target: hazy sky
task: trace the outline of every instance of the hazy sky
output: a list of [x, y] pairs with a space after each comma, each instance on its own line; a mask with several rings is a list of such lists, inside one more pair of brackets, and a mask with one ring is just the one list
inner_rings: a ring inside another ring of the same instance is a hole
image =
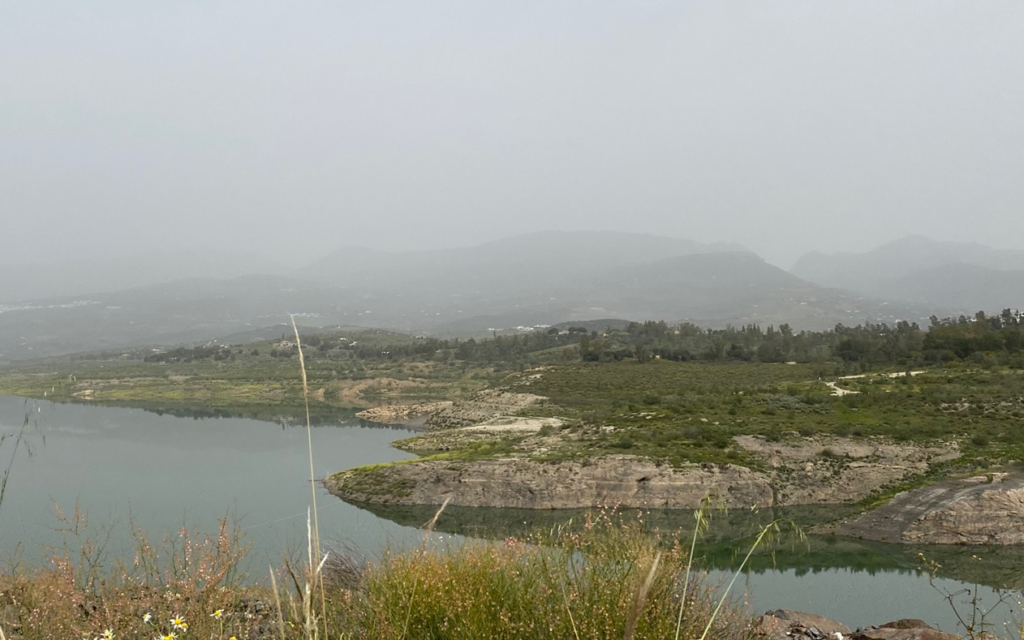
[[170, 249], [232, 247], [282, 253], [289, 263], [348, 244], [402, 248], [461, 245], [526, 231], [581, 228], [642, 231], [708, 241], [735, 240], [784, 266], [806, 248], [862, 250], [911, 232], [1024, 249], [1024, 2], [1011, 1], [615, 2], [388, 2], [239, 0], [4, 0], [0, 16], [0, 262]]

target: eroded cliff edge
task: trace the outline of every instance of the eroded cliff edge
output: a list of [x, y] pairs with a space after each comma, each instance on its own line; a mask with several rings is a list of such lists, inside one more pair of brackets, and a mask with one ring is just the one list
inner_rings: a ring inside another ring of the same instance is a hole
[[[400, 505], [438, 505], [448, 500], [453, 506], [546, 509], [616, 506], [627, 508], [697, 508], [707, 499], [727, 508], [866, 503], [881, 496], [894, 498], [880, 508], [821, 531], [885, 542], [928, 544], [1024, 544], [1024, 475], [997, 474], [934, 484], [937, 471], [946, 474], [962, 453], [956, 441], [901, 442], [882, 436], [847, 437], [822, 433], [803, 435], [795, 431], [768, 436], [752, 434], [731, 437], [727, 450], [737, 462], [661, 460], [625, 452], [594, 451], [592, 443], [624, 438], [614, 427], [554, 416], [542, 396], [506, 389], [484, 391], [470, 400], [443, 408], [426, 421], [434, 430], [396, 444], [422, 457], [403, 462], [354, 469], [331, 475], [324, 483], [331, 492], [349, 502]], [[900, 488], [918, 486], [933, 477], [931, 486], [896, 494]]]

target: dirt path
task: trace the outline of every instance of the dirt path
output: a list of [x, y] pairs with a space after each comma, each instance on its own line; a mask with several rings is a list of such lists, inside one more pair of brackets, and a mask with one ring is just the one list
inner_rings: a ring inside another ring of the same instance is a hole
[[[840, 381], [866, 378], [868, 374], [857, 374], [859, 375], [844, 376], [833, 382], [827, 382], [826, 385], [832, 389], [832, 395], [841, 397], [847, 395], [858, 394], [862, 392], [840, 388], [838, 385]], [[886, 374], [889, 379], [893, 379], [902, 377], [919, 375], [926, 372], [919, 370], [918, 371], [902, 372], [898, 372]]]

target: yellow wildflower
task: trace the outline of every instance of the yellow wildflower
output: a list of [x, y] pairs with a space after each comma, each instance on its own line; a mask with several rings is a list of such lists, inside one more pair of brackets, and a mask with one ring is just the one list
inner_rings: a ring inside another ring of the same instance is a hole
[[220, 619], [222, 617], [223, 613], [223, 609], [218, 609], [213, 612], [210, 616], [216, 619]]

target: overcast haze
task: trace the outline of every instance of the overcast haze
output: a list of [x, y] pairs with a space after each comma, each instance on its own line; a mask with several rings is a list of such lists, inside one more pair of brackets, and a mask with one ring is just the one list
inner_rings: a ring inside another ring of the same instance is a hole
[[270, 2], [6, 0], [0, 7], [0, 262], [41, 261], [156, 250], [246, 248], [299, 264], [345, 244], [397, 249], [458, 246], [539, 229], [611, 229], [742, 244], [784, 267], [809, 248], [863, 250], [914, 232], [942, 240], [971, 240], [1003, 248], [1024, 248], [1024, 4], [1015, 2], [510, 2]]

